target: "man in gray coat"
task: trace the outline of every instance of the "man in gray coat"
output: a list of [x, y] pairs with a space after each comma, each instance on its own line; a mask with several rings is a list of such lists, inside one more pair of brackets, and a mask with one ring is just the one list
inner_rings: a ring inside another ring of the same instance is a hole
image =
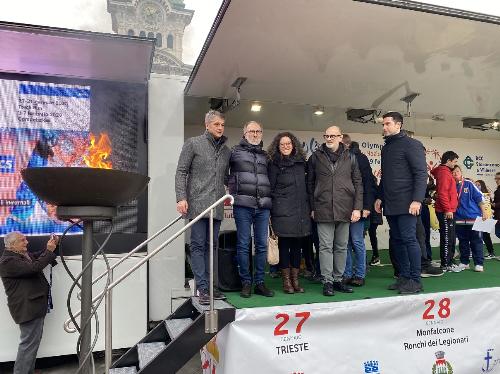
[[[199, 136], [188, 139], [183, 146], [178, 163], [175, 178], [175, 185], [177, 205], [177, 211], [188, 219], [192, 220], [225, 194], [224, 182], [228, 172], [230, 149], [225, 145], [227, 138], [223, 135], [225, 122], [223, 114], [211, 109], [205, 116], [205, 133]], [[195, 280], [200, 303], [205, 305], [209, 303], [209, 225], [209, 220], [207, 216], [196, 222], [191, 228], [191, 265]], [[223, 205], [219, 205], [215, 210], [213, 227], [214, 239], [214, 248], [216, 247], [218, 235], [223, 215]], [[214, 288], [214, 298], [223, 299], [224, 295]]]
[[28, 241], [24, 235], [17, 231], [9, 232], [4, 238], [5, 248], [0, 259], [0, 274], [5, 290], [10, 313], [15, 323], [19, 325], [20, 331], [20, 341], [14, 367], [13, 374], [30, 374], [34, 372], [36, 357], [43, 333], [44, 320], [48, 309], [48, 303], [49, 285], [42, 271], [47, 266], [55, 260], [54, 251], [59, 240], [54, 234], [47, 243], [46, 250], [37, 258], [33, 257], [27, 250]]
[[324, 296], [333, 296], [335, 291], [351, 293], [353, 289], [342, 283], [342, 277], [345, 270], [350, 223], [359, 221], [363, 204], [363, 188], [361, 176], [356, 159], [342, 143], [342, 134], [340, 128], [336, 126], [332, 126], [325, 130], [324, 137], [325, 141], [311, 156], [308, 161], [308, 190], [313, 218], [317, 224], [319, 240], [319, 258], [321, 273], [324, 283], [323, 292]]

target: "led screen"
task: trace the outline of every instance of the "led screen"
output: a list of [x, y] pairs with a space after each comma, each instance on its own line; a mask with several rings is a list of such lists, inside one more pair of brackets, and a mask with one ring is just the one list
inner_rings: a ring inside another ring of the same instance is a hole
[[[141, 172], [138, 154], [139, 128], [145, 117], [145, 88], [140, 86], [105, 82], [80, 82], [72, 84], [30, 80], [0, 79], [0, 236], [16, 229], [28, 235], [45, 235], [53, 233], [62, 233], [70, 223], [57, 220], [56, 207], [39, 200], [23, 181], [20, 172], [24, 167], [86, 167], [88, 162], [103, 161], [106, 166], [123, 170]], [[118, 232], [137, 232], [138, 209], [137, 200], [120, 209], [115, 225]], [[77, 227], [73, 227], [73, 233], [82, 231]], [[99, 153], [95, 154], [96, 146]]]

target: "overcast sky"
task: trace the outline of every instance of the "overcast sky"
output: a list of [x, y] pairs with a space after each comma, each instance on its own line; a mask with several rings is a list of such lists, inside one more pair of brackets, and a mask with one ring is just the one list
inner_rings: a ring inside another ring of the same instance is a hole
[[[43, 25], [50, 26], [103, 32], [112, 33], [111, 26], [111, 18], [106, 9], [106, 0], [3, 0], [1, 5], [0, 20], [5, 21]], [[183, 59], [185, 63], [194, 64], [213, 22], [222, 0], [185, 0], [186, 8], [195, 10], [194, 16], [191, 23], [186, 29], [183, 45], [184, 53]], [[425, 0], [424, 2], [488, 14], [500, 16], [500, 1], [496, 0]]]

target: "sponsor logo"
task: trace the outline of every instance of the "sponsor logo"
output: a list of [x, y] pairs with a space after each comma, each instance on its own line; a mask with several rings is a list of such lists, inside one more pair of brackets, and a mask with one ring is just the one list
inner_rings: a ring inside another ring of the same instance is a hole
[[484, 361], [482, 368], [482, 372], [485, 373], [493, 372], [495, 367], [499, 364], [500, 364], [500, 358], [495, 359], [493, 355], [493, 353], [494, 349], [487, 349], [484, 358], [483, 357]]
[[364, 373], [367, 374], [380, 374], [379, 367], [379, 361], [375, 360], [371, 360], [364, 362]]
[[0, 173], [14, 173], [15, 169], [15, 156], [11, 155], [0, 155]]
[[474, 166], [474, 162], [472, 158], [469, 156], [467, 156], [463, 161], [464, 166], [469, 170]]
[[436, 353], [435, 351], [436, 360], [433, 366], [432, 367], [432, 374], [453, 374], [454, 371], [450, 362], [445, 360], [445, 352], [443, 351], [437, 351]]

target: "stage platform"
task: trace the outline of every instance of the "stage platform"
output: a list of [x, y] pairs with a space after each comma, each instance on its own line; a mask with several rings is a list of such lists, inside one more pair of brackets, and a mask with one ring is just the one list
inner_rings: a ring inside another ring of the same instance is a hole
[[[322, 285], [301, 278], [301, 285], [306, 291], [302, 294], [283, 294], [281, 278], [272, 279], [266, 274], [266, 285], [275, 291], [275, 296], [271, 298], [255, 295], [247, 299], [240, 297], [238, 292], [225, 292], [228, 302], [238, 308], [247, 308], [305, 304], [347, 301], [395, 296], [399, 296], [396, 292], [387, 290], [387, 286], [394, 282], [393, 275], [393, 269], [389, 262], [388, 250], [380, 250], [381, 262], [386, 266], [367, 266], [366, 286], [354, 288], [354, 293], [350, 294], [337, 293], [332, 297], [326, 297], [322, 295]], [[439, 277], [423, 278], [424, 293], [429, 293], [495, 287], [500, 287], [500, 260], [494, 259], [484, 261], [484, 273], [473, 272], [473, 264], [470, 270], [466, 270], [459, 273], [447, 273]], [[439, 259], [439, 248], [433, 248], [433, 259]], [[500, 244], [495, 244], [495, 253], [500, 255]], [[368, 257], [372, 252], [368, 251]]]

